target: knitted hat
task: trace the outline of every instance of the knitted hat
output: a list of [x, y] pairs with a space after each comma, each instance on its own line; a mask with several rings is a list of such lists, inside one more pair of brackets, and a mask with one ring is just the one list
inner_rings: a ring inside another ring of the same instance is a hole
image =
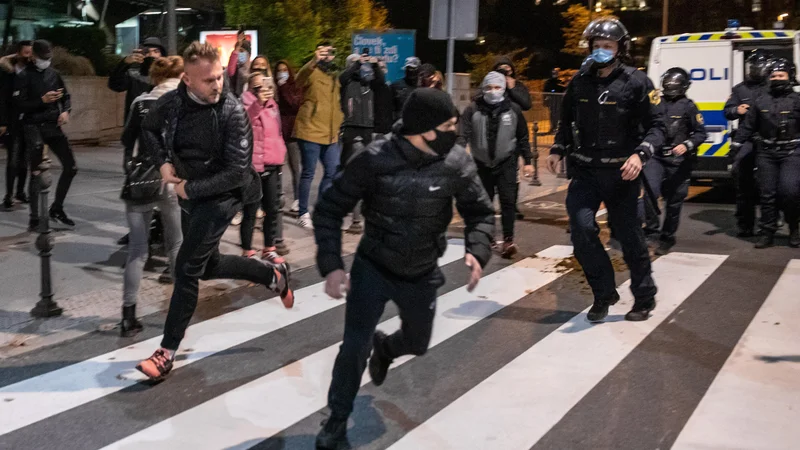
[[489, 85], [493, 85], [500, 86], [505, 90], [507, 85], [506, 81], [506, 77], [502, 74], [498, 72], [493, 71], [488, 73], [481, 83], [481, 87], [482, 89]]
[[447, 93], [437, 89], [427, 88], [418, 88], [411, 93], [404, 106], [402, 112], [403, 127], [401, 131], [403, 135], [418, 135], [433, 130], [438, 126], [454, 117], [458, 117], [458, 111]]

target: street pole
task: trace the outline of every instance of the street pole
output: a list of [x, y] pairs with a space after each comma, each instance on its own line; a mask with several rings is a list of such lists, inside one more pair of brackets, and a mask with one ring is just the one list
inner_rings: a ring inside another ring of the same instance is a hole
[[52, 175], [49, 171], [50, 161], [44, 158], [38, 167], [39, 174], [35, 175], [39, 189], [39, 208], [38, 212], [39, 220], [39, 235], [36, 241], [36, 247], [39, 252], [41, 267], [41, 277], [40, 281], [41, 287], [40, 300], [31, 311], [31, 315], [38, 318], [46, 318], [59, 316], [64, 312], [53, 299], [50, 257], [54, 244], [54, 240], [49, 226], [48, 205], [48, 199], [49, 189], [52, 184]]
[[9, 0], [8, 5], [7, 16], [5, 22], [5, 26], [3, 35], [3, 39], [2, 48], [7, 51], [8, 42], [10, 34], [11, 27], [13, 14], [14, 10], [15, 0]]
[[529, 184], [532, 186], [541, 186], [542, 184], [539, 178], [539, 174], [538, 161], [539, 157], [538, 148], [538, 139], [539, 125], [538, 121], [534, 121], [532, 129], [533, 133], [533, 147], [532, 151], [533, 157], [534, 175], [533, 173], [532, 179]]
[[166, 10], [167, 22], [166, 26], [167, 42], [167, 50], [170, 55], [177, 55], [177, 31], [176, 0], [166, 0]]
[[455, 36], [454, 38], [455, 29], [454, 31], [455, 17], [455, 0], [448, 0], [448, 36], [446, 78], [447, 78], [447, 93], [452, 96], [453, 92], [454, 79], [453, 75]]
[[668, 27], [669, 5], [669, 0], [663, 0], [662, 26], [662, 35], [665, 35], [664, 36], [668, 34]]

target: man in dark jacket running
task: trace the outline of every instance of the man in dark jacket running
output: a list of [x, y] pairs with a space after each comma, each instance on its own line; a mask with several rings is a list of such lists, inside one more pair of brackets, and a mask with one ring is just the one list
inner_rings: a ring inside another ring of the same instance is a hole
[[[389, 140], [379, 139], [352, 160], [317, 204], [313, 221], [318, 248], [317, 263], [321, 274], [326, 277], [326, 293], [337, 300], [343, 296], [342, 285], [348, 285], [344, 339], [335, 363], [328, 400], [331, 416], [317, 437], [317, 449], [338, 449], [347, 444], [346, 429], [370, 351], [369, 372], [375, 385], [382, 385], [393, 359], [409, 354], [422, 355], [427, 351], [434, 319], [437, 290], [445, 281], [436, 263], [447, 247], [445, 233], [452, 218], [452, 202], [455, 197], [457, 207], [466, 224], [466, 265], [472, 270], [468, 291], [474, 289], [491, 254], [490, 241], [493, 233], [494, 211], [482, 186], [471, 158], [463, 147], [455, 145], [457, 112], [448, 94], [435, 89], [419, 88], [412, 93], [403, 110], [402, 120]], [[348, 280], [341, 254], [342, 219], [362, 200], [366, 227]], [[375, 330], [389, 298], [399, 306], [402, 322], [401, 329], [389, 336]]]
[[249, 120], [243, 105], [223, 86], [224, 72], [217, 50], [212, 45], [195, 42], [184, 52], [185, 72], [179, 88], [162, 96], [144, 120], [140, 137], [140, 151], [150, 156], [160, 170], [163, 181], [174, 184], [183, 210], [188, 214], [183, 243], [176, 258], [175, 283], [160, 348], [149, 358], [141, 362], [136, 368], [153, 380], [160, 380], [172, 370], [174, 357], [197, 305], [199, 279], [243, 279], [263, 285], [279, 295], [286, 309], [293, 306], [293, 293], [289, 286], [289, 268], [283, 265], [276, 267], [256, 259], [230, 255], [221, 255], [218, 248], [221, 238], [233, 217], [243, 206], [260, 200], [260, 183], [252, 167], [253, 136]]

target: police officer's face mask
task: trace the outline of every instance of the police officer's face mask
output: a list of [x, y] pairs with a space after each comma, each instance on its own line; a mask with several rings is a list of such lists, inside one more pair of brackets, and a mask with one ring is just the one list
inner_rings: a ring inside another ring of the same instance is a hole
[[595, 67], [601, 68], [606, 67], [613, 63], [615, 59], [615, 54], [613, 51], [601, 48], [598, 48], [593, 50], [591, 54], [591, 58], [596, 62]]
[[780, 94], [790, 92], [792, 91], [792, 86], [791, 81], [787, 79], [788, 80], [770, 80], [770, 89], [773, 93]]
[[50, 67], [51, 63], [51, 60], [46, 60], [38, 58], [35, 58], [35, 65], [39, 71], [43, 71]]

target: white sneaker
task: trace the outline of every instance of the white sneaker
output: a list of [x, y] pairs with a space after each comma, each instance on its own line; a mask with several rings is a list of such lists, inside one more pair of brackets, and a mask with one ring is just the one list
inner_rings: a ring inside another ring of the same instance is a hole
[[299, 217], [298, 222], [298, 226], [305, 229], [313, 229], [312, 220], [309, 212]]
[[299, 200], [294, 200], [294, 201], [291, 206], [290, 211], [291, 212], [299, 212]]
[[242, 223], [243, 217], [243, 213], [238, 211], [233, 219], [232, 218], [231, 225], [238, 226]]

